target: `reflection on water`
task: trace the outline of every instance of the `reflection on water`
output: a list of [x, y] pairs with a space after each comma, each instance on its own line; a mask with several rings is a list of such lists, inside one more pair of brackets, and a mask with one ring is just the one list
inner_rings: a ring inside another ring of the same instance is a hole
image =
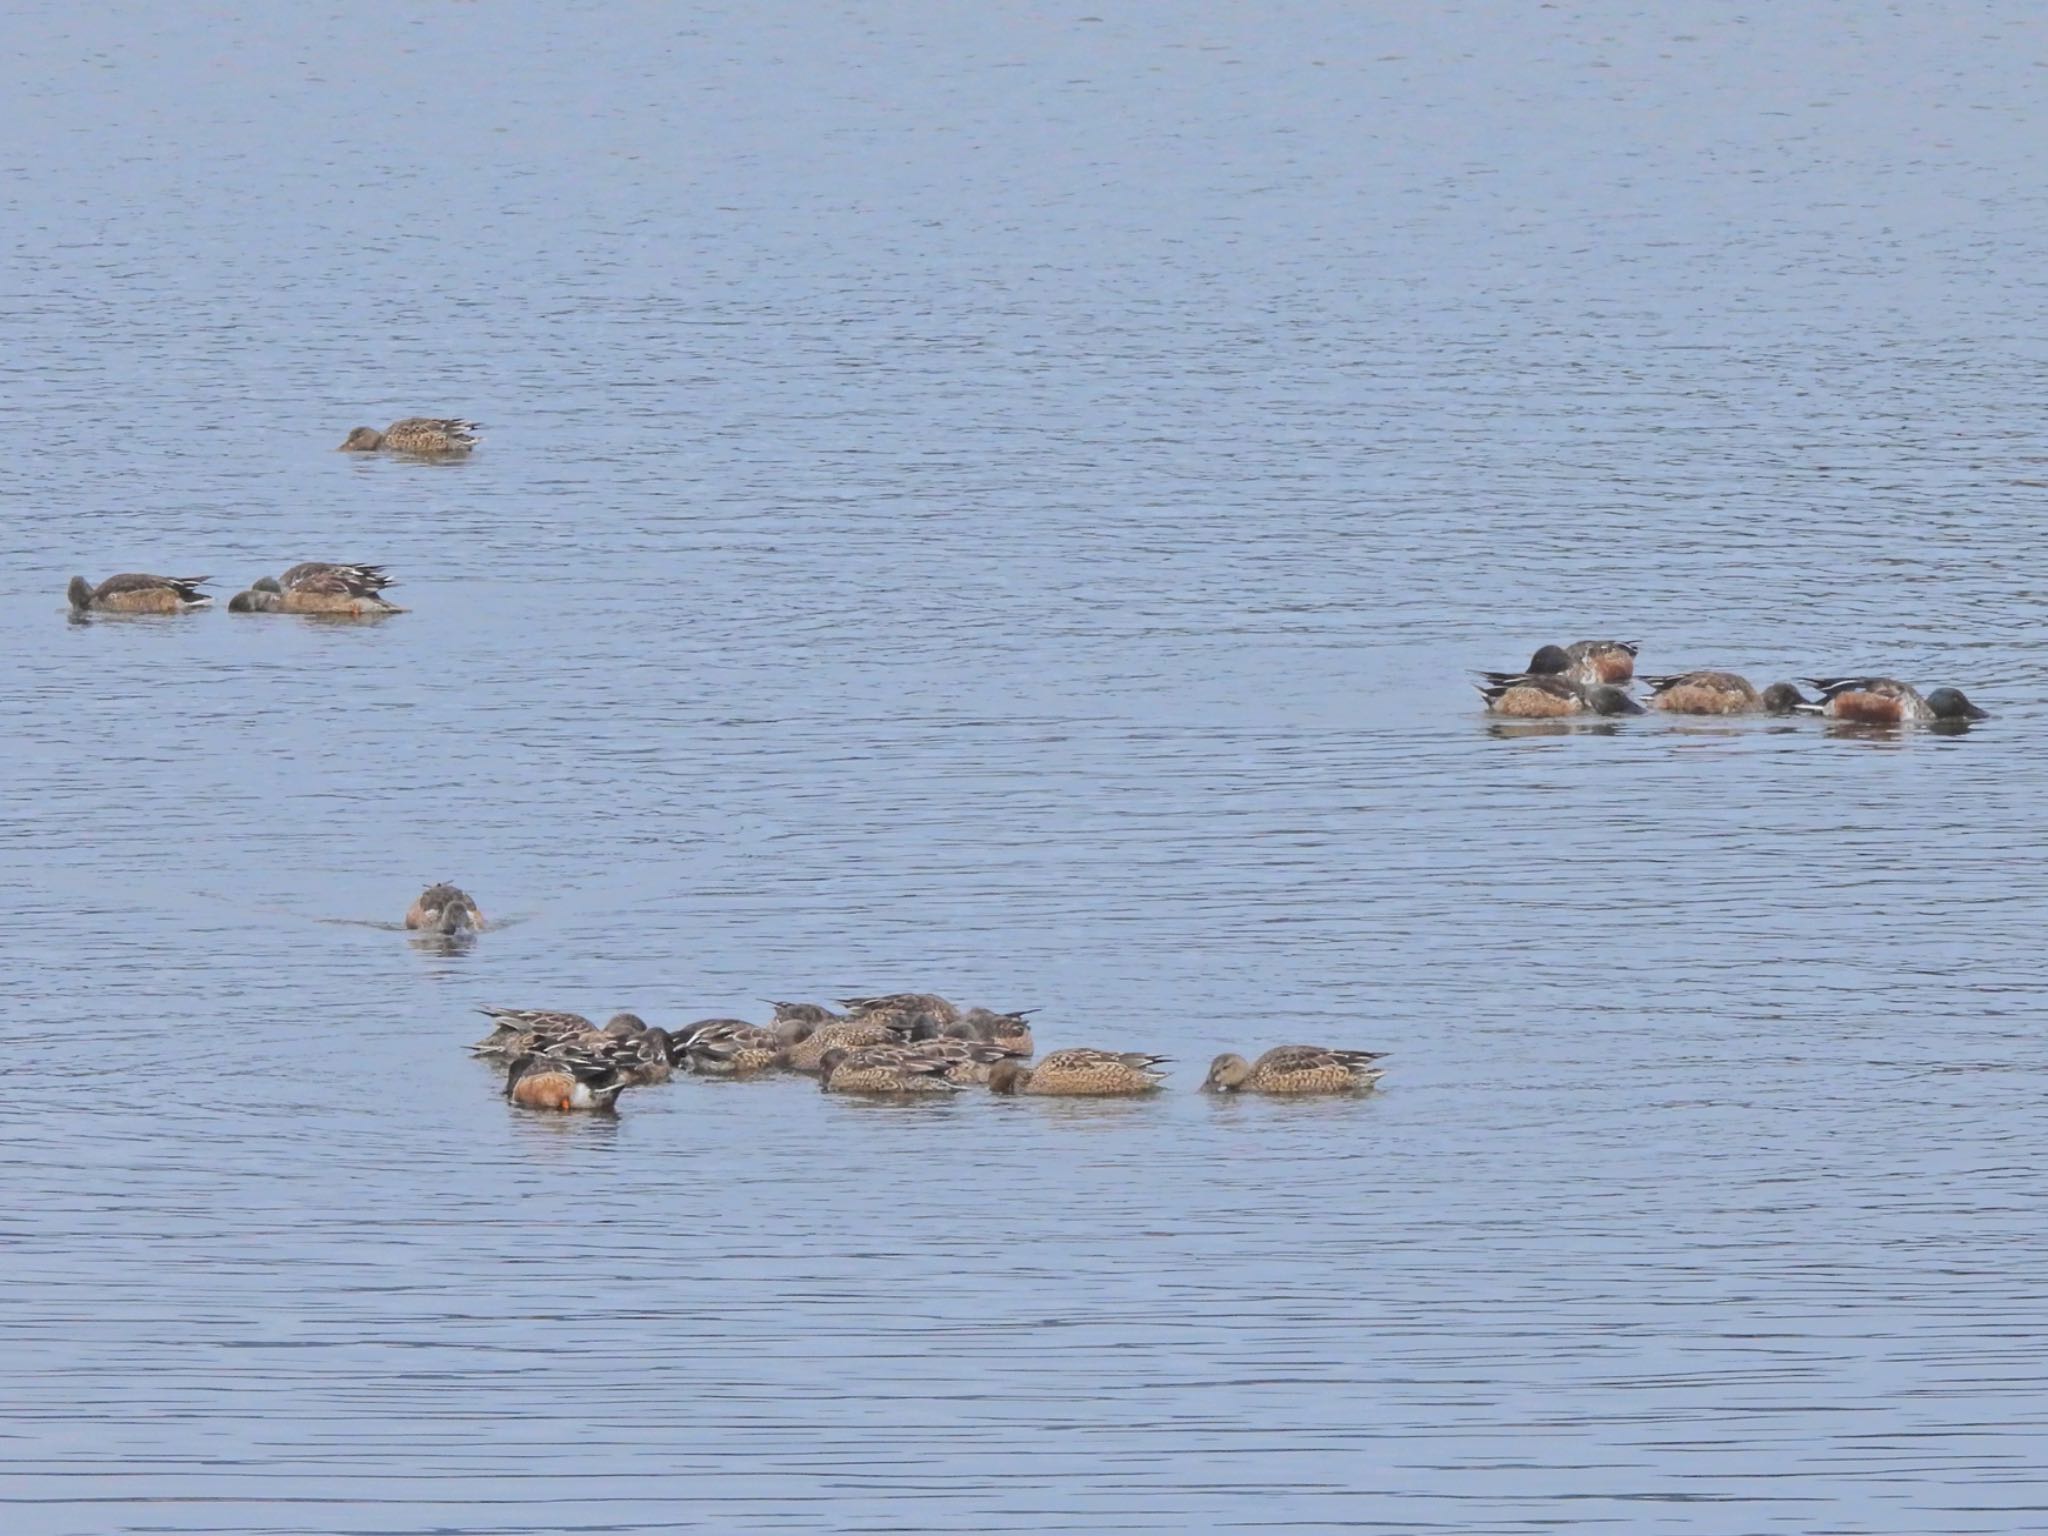
[[[1, 195], [21, 279], [1, 309], [16, 601], [0, 609], [6, 1040], [18, 1080], [0, 1119], [0, 1335], [8, 1349], [0, 1525], [11, 1536], [154, 1532], [749, 1530], [2027, 1531], [2040, 1525], [2043, 1045], [2033, 851], [2048, 840], [2032, 727], [2038, 600], [2040, 69], [2021, 6], [1670, 16], [1647, 8], [1406, 8], [609, 10], [503, 3], [373, 20], [339, 69], [329, 18], [19, 6], [6, 71], [26, 142]], [[1166, 1094], [1141, 1102], [854, 1103], [792, 1077], [634, 1089], [615, 1118], [522, 1114], [465, 1048], [491, 999], [682, 1021], [901, 987], [1033, 1008], [1039, 1046], [1122, 1044], [1178, 1057]], [[1853, 667], [1964, 687], [1994, 718], [1956, 734], [1791, 721], [1488, 721], [1466, 675], [1583, 634], [1641, 635], [1645, 673], [1711, 663], [1763, 678]], [[375, 624], [61, 615], [73, 570], [213, 570], [223, 591], [306, 558], [385, 562], [412, 611]], [[1387, 1088], [1356, 1104], [1242, 1102], [1194, 1093], [1211, 1055], [1297, 1041], [1390, 1050]], [[467, 463], [335, 454], [352, 422], [469, 413], [498, 424]], [[431, 873], [528, 917], [455, 946], [392, 928]]]

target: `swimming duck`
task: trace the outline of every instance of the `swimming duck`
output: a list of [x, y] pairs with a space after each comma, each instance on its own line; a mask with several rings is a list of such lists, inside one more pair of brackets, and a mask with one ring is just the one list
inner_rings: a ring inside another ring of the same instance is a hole
[[95, 586], [76, 575], [68, 583], [67, 597], [74, 612], [93, 610], [134, 614], [175, 614], [189, 612], [209, 604], [213, 599], [198, 589], [211, 577], [183, 578], [124, 572], [110, 577]]
[[1033, 1053], [1034, 1045], [1027, 1011], [1001, 1013], [977, 1006], [950, 1023], [940, 1023], [928, 1017], [922, 1017], [911, 1027], [910, 1038], [914, 1041], [945, 1039], [984, 1043], [1001, 1047], [1007, 1054], [1029, 1056]]
[[451, 883], [438, 882], [425, 889], [406, 913], [403, 925], [409, 930], [425, 930], [450, 935], [484, 928], [484, 917], [472, 898]]
[[824, 1056], [834, 1048], [854, 1049], [863, 1046], [905, 1042], [909, 1025], [897, 1022], [892, 1013], [870, 1017], [856, 1017], [820, 1026], [805, 1038], [788, 1049], [785, 1056], [785, 1065], [800, 1072], [815, 1073], [820, 1070]]
[[814, 1027], [843, 1020], [846, 1016], [818, 1003], [776, 1001], [770, 1000], [769, 1004], [774, 1011], [773, 1019], [776, 1024], [799, 1023]]
[[1499, 683], [1521, 676], [1554, 676], [1585, 685], [1626, 683], [1634, 676], [1634, 663], [1639, 647], [1637, 643], [1606, 640], [1587, 640], [1566, 646], [1546, 645], [1537, 649], [1524, 673], [1490, 672], [1481, 674], [1490, 682]]
[[599, 1039], [615, 1039], [644, 1031], [647, 1027], [634, 1015], [620, 1012], [602, 1030], [585, 1016], [562, 1011], [524, 1010], [484, 1007], [477, 1010], [493, 1020], [493, 1033], [471, 1045], [473, 1054], [507, 1058], [587, 1036]]
[[1588, 685], [1552, 675], [1522, 675], [1478, 686], [1489, 712], [1517, 718], [1547, 718], [1585, 714], [1608, 716], [1643, 714], [1643, 707], [1619, 687], [1604, 684]]
[[1744, 678], [1729, 671], [1699, 670], [1680, 674], [1643, 679], [1652, 691], [1650, 709], [1692, 715], [1728, 715], [1758, 713], [1787, 716], [1808, 702], [1793, 683], [1786, 682], [1772, 683], [1760, 692]]
[[1916, 689], [1889, 677], [1858, 677], [1803, 680], [1822, 694], [1821, 702], [1809, 709], [1830, 718], [1869, 724], [1927, 723], [1973, 721], [1988, 718], [1987, 712], [1974, 705], [1958, 688], [1937, 688], [1923, 696]]
[[789, 1049], [811, 1035], [814, 1025], [794, 1019], [763, 1027], [735, 1019], [711, 1019], [697, 1022], [678, 1032], [675, 1057], [677, 1064], [707, 1075], [746, 1076], [782, 1065]]
[[849, 1010], [849, 1018], [899, 1022], [907, 1031], [925, 1019], [942, 1025], [953, 1023], [960, 1017], [960, 1010], [949, 1001], [935, 994], [892, 994], [880, 996], [840, 999], [841, 1005]]
[[1064, 1096], [1129, 1096], [1147, 1094], [1159, 1088], [1162, 1075], [1156, 1069], [1171, 1058], [1141, 1053], [1122, 1053], [1090, 1048], [1069, 1048], [1051, 1052], [1032, 1068], [1012, 1059], [993, 1064], [987, 1080], [991, 1091], [1003, 1095]]
[[576, 1110], [601, 1111], [612, 1109], [620, 1092], [628, 1085], [614, 1062], [579, 1052], [565, 1050], [544, 1055], [525, 1054], [512, 1061], [508, 1070], [504, 1097], [521, 1107], [559, 1112]]
[[1356, 1092], [1372, 1088], [1384, 1074], [1374, 1063], [1384, 1058], [1384, 1052], [1333, 1049], [1301, 1045], [1273, 1047], [1252, 1063], [1232, 1052], [1215, 1057], [1201, 1090], [1208, 1092], [1245, 1092], [1286, 1095]]
[[832, 1093], [887, 1094], [950, 1094], [959, 1090], [947, 1077], [947, 1063], [940, 1059], [907, 1055], [889, 1048], [848, 1050], [836, 1047], [825, 1054], [819, 1069], [821, 1091]]
[[382, 450], [413, 455], [454, 456], [467, 455], [478, 442], [479, 424], [456, 418], [414, 418], [400, 419], [381, 432], [367, 426], [354, 428], [340, 446], [340, 451], [371, 452]]
[[392, 582], [379, 567], [308, 561], [288, 570], [282, 578], [263, 577], [230, 600], [229, 611], [239, 613], [267, 612], [292, 614], [358, 617], [377, 616], [405, 611], [380, 595]]

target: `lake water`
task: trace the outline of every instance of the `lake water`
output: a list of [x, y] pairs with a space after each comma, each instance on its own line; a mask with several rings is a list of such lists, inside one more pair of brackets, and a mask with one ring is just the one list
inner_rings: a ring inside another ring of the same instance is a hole
[[[1935, 7], [824, 5], [33, 6], [10, 0], [0, 156], [0, 409], [9, 601], [0, 612], [0, 970], [11, 1090], [0, 1110], [0, 1525], [11, 1535], [713, 1531], [2021, 1532], [2048, 1526], [2043, 767], [2047, 41], [2020, 0]], [[1039, 1045], [1114, 1044], [1175, 1055], [1171, 1092], [1149, 1103], [854, 1104], [792, 1079], [633, 1091], [615, 1120], [521, 1115], [465, 1052], [481, 1002], [680, 1020], [898, 987], [1039, 1012]], [[1516, 733], [1479, 715], [1466, 670], [1517, 664], [1541, 641], [1640, 638], [1643, 671], [1882, 672], [1965, 687], [1994, 717], [1962, 735], [1660, 719]], [[303, 558], [386, 562], [411, 613], [371, 628], [263, 618], [66, 622], [69, 575], [212, 572], [221, 597]], [[1362, 1104], [1219, 1102], [1192, 1092], [1211, 1053], [1302, 1040], [1392, 1051], [1387, 1091]], [[432, 466], [333, 453], [348, 428], [417, 412], [474, 415], [491, 429], [471, 462]], [[514, 921], [449, 955], [385, 929], [437, 877]]]

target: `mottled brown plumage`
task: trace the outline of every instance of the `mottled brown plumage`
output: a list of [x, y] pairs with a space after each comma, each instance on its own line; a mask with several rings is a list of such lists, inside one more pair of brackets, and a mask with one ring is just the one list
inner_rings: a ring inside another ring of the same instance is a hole
[[1374, 1065], [1385, 1053], [1288, 1044], [1268, 1050], [1253, 1063], [1234, 1053], [1221, 1054], [1213, 1061], [1202, 1090], [1210, 1092], [1246, 1092], [1287, 1095], [1357, 1092], [1372, 1088], [1384, 1074]]
[[455, 418], [413, 418], [399, 419], [381, 432], [369, 427], [359, 427], [352, 430], [340, 447], [341, 451], [362, 452], [388, 451], [413, 455], [452, 457], [468, 454], [477, 443], [478, 423]]
[[1034, 1067], [1026, 1067], [1012, 1058], [992, 1065], [987, 1081], [992, 1092], [1009, 1095], [1097, 1097], [1147, 1095], [1160, 1087], [1161, 1075], [1156, 1069], [1170, 1058], [1142, 1053], [1122, 1053], [1090, 1048], [1067, 1048], [1050, 1053]]
[[425, 889], [408, 910], [403, 923], [407, 929], [451, 934], [483, 929], [484, 917], [474, 900], [457, 886], [443, 882], [438, 882]]
[[68, 584], [67, 595], [71, 608], [76, 612], [97, 611], [133, 614], [180, 614], [205, 606], [213, 600], [199, 589], [211, 577], [167, 577], [138, 573], [124, 573], [111, 576], [96, 586], [75, 575]]

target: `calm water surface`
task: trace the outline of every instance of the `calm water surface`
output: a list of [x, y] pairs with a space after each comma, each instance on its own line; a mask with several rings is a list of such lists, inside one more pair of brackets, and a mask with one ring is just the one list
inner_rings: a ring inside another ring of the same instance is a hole
[[[0, 1113], [0, 1526], [12, 1534], [717, 1531], [2019, 1532], [2048, 1526], [2043, 1038], [2043, 400], [2048, 42], [2020, 2], [1783, 13], [1639, 4], [1241, 7], [379, 5], [48, 8], [13, 2], [0, 145], [0, 543], [12, 590], [0, 613], [0, 957], [11, 1090]], [[1173, 1093], [1151, 1103], [863, 1106], [788, 1080], [636, 1091], [615, 1121], [515, 1115], [464, 1051], [484, 1002], [684, 1019], [900, 986], [1040, 1011], [1040, 1044], [1122, 1043], [1178, 1057]], [[1641, 638], [1646, 672], [1723, 664], [1758, 679], [1865, 668], [1966, 688], [1996, 716], [1962, 736], [1666, 721], [1523, 733], [1488, 728], [1463, 673], [1587, 634]], [[70, 574], [213, 572], [222, 595], [307, 557], [387, 562], [415, 612], [373, 628], [258, 618], [66, 622]], [[1210, 1053], [1300, 1039], [1393, 1051], [1389, 1090], [1361, 1105], [1214, 1102], [1191, 1092]], [[473, 462], [433, 467], [332, 453], [349, 426], [421, 411], [472, 414], [493, 429]], [[516, 921], [449, 955], [379, 927], [443, 876]]]

